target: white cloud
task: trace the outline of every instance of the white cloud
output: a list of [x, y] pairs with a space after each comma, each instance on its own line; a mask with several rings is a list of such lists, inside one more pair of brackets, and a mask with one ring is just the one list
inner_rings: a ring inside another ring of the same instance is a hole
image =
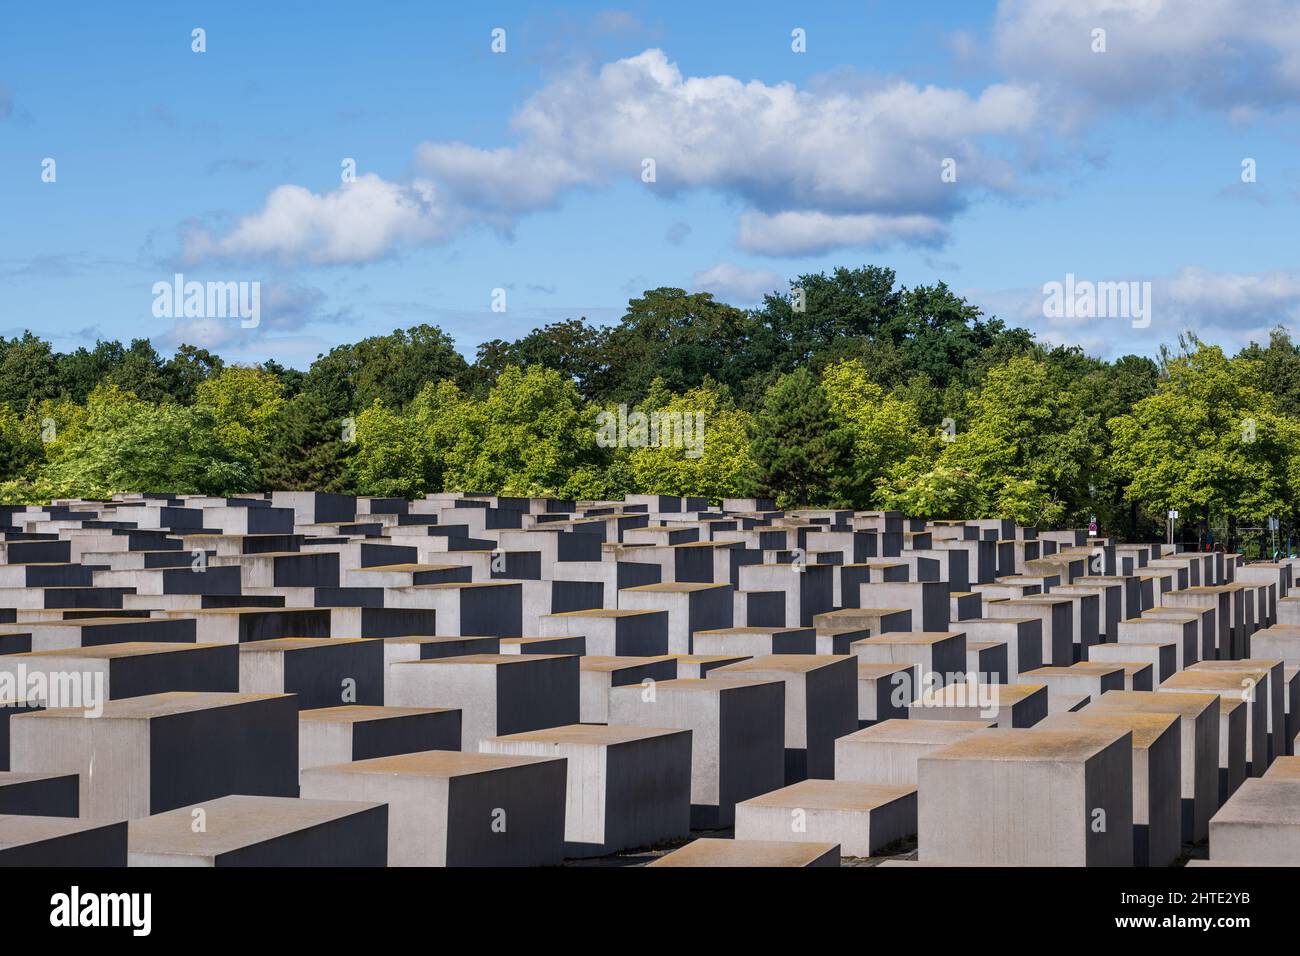
[[942, 159], [955, 158], [965, 183], [1005, 190], [1015, 183], [1007, 162], [978, 148], [980, 137], [1024, 134], [1036, 120], [1037, 104], [1029, 89], [1003, 85], [991, 86], [975, 97], [963, 91], [894, 81], [863, 91], [805, 92], [788, 83], [772, 85], [725, 76], [685, 77], [661, 50], [650, 49], [637, 56], [571, 74], [543, 88], [526, 102], [512, 123], [522, 142], [514, 148], [483, 150], [459, 144], [422, 144], [416, 156], [422, 170], [466, 201], [510, 213], [548, 204], [564, 189], [577, 184], [597, 185], [617, 178], [637, 180], [647, 157], [655, 161], [656, 181], [648, 186], [670, 193], [691, 188], [720, 189], [763, 211], [812, 210], [847, 213], [957, 210], [959, 192], [939, 178]]
[[894, 216], [871, 214], [832, 215], [820, 212], [784, 212], [771, 216], [748, 212], [741, 217], [738, 246], [746, 251], [770, 255], [810, 255], [850, 246], [867, 246], [878, 247], [897, 242], [925, 244], [941, 242], [946, 236], [946, 228], [941, 220], [933, 216], [915, 214]]
[[[1040, 340], [1050, 344], [1077, 344], [1096, 354], [1111, 357], [1131, 352], [1153, 352], [1157, 345], [1174, 341], [1185, 330], [1235, 351], [1252, 341], [1267, 342], [1269, 331], [1278, 324], [1294, 328], [1300, 321], [1300, 270], [1277, 270], [1255, 273], [1214, 271], [1189, 265], [1167, 275], [1076, 275], [1078, 281], [1150, 282], [1149, 327], [1135, 329], [1129, 320], [1116, 317], [1074, 317], [1049, 320], [1042, 315], [1045, 297], [1041, 287], [995, 290], [970, 290], [962, 293], [988, 313], [1033, 330]], [[1064, 282], [1065, 274], [1046, 277], [1044, 281]]]
[[258, 337], [250, 330], [241, 328], [238, 321], [199, 318], [179, 320], [165, 331], [150, 338], [153, 343], [160, 351], [173, 351], [184, 343], [213, 351], [223, 351], [243, 341]]
[[732, 303], [748, 304], [760, 302], [764, 295], [780, 290], [786, 283], [776, 273], [765, 270], [747, 270], [730, 262], [720, 262], [710, 268], [694, 274], [691, 281], [691, 289], [713, 293], [716, 298]]
[[263, 258], [282, 261], [330, 264], [368, 261], [386, 255], [396, 243], [412, 240], [427, 241], [445, 237], [452, 232], [447, 210], [439, 204], [433, 185], [423, 180], [401, 186], [371, 174], [364, 174], [332, 191], [319, 195], [297, 185], [282, 185], [271, 192], [262, 211], [242, 218], [228, 234], [217, 239], [205, 230], [192, 230], [185, 238], [183, 259], [188, 262], [210, 259]]
[[1267, 329], [1279, 324], [1294, 324], [1300, 321], [1300, 270], [1278, 270], [1255, 273], [1215, 272], [1195, 267], [1185, 267], [1177, 273], [1157, 283], [1152, 292], [1158, 309], [1161, 297], [1167, 299], [1170, 317], [1188, 323], [1190, 327], [1217, 328], [1240, 330], [1250, 327]]
[[[1000, 0], [992, 33], [998, 63], [1014, 78], [1043, 84], [1066, 112], [1066, 122], [1080, 122], [1101, 106], [1126, 104], [1168, 96], [1187, 96], [1204, 106], [1238, 117], [1251, 115], [1256, 108], [1300, 103], [1300, 4], [1292, 0], [1074, 0]], [[1105, 29], [1106, 52], [1093, 52], [1093, 29]]]
[[236, 318], [178, 318], [164, 330], [150, 337], [156, 346], [165, 350], [173, 350], [183, 343], [218, 351], [231, 349], [251, 348], [260, 341], [280, 341], [291, 333], [298, 333], [309, 327], [318, 327], [322, 324], [346, 322], [352, 316], [349, 308], [329, 310], [327, 295], [318, 288], [274, 281], [260, 285], [260, 312], [258, 325], [246, 329]]
[[[460, 142], [424, 142], [414, 152], [419, 179], [406, 186], [372, 176], [320, 196], [298, 186], [278, 186], [261, 212], [244, 218], [223, 238], [195, 232], [185, 246], [191, 260], [224, 256], [261, 255], [314, 263], [359, 262], [381, 257], [403, 242], [439, 242], [477, 222], [507, 230], [518, 216], [556, 204], [572, 188], [605, 186], [616, 181], [640, 183], [645, 159], [654, 159], [656, 178], [643, 187], [667, 197], [688, 190], [714, 190], [738, 198], [749, 215], [741, 227], [749, 248], [781, 252], [941, 239], [943, 226], [978, 190], [1011, 191], [1016, 187], [1016, 170], [1001, 148], [988, 148], [987, 139], [1018, 140], [1030, 133], [1040, 115], [1032, 88], [995, 84], [978, 93], [893, 80], [866, 87], [802, 90], [790, 83], [768, 84], [724, 75], [688, 77], [657, 48], [638, 55], [565, 75], [536, 91], [512, 118], [517, 144], [488, 150]], [[955, 160], [959, 185], [941, 179], [942, 163]], [[819, 239], [807, 234], [814, 223], [828, 227]], [[779, 240], [782, 230], [798, 233], [793, 245]]]

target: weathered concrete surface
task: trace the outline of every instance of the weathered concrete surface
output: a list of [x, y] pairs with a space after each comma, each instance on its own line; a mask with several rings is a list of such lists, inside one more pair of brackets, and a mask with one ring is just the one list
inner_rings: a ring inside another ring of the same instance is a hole
[[302, 798], [370, 802], [388, 805], [388, 865], [393, 866], [516, 866], [557, 864], [562, 860], [565, 824], [565, 762], [560, 759], [543, 759], [491, 754], [432, 751], [306, 769], [302, 775]]
[[1181, 854], [1181, 775], [1179, 718], [1170, 714], [1095, 711], [1082, 713], [1049, 716], [1037, 726], [1043, 729], [1069, 730], [1078, 727], [1132, 734], [1133, 784], [1134, 866], [1169, 866]]
[[784, 681], [725, 677], [702, 679], [679, 679], [657, 683], [651, 688], [629, 686], [612, 688], [610, 696], [610, 719], [612, 724], [657, 728], [677, 728], [691, 730], [691, 826], [696, 827], [728, 827], [733, 821], [736, 802], [779, 788], [784, 780], [785, 705], [787, 686]]
[[836, 751], [835, 780], [840, 781], [856, 781], [868, 784], [915, 787], [917, 782], [917, 763], [921, 756], [996, 725], [993, 721], [931, 721], [891, 719], [837, 739], [835, 743]]
[[459, 750], [461, 746], [460, 710], [451, 709], [376, 706], [372, 705], [342, 705], [338, 706], [299, 711], [299, 769], [427, 750]]
[[128, 866], [253, 866], [316, 866], [335, 867], [387, 865], [387, 806], [381, 803], [347, 802], [261, 796], [230, 795], [129, 822]]
[[918, 840], [920, 861], [953, 864], [1081, 866], [1128, 866], [1133, 862], [1131, 733], [1075, 730], [988, 730], [965, 738], [921, 757], [918, 763]]
[[706, 838], [695, 841], [646, 865], [653, 867], [815, 867], [838, 866], [840, 862], [840, 848], [833, 844], [780, 841], [728, 840]]
[[82, 819], [101, 821], [133, 819], [232, 793], [277, 796], [297, 796], [297, 707], [293, 695], [257, 695], [181, 692], [108, 701], [99, 717], [88, 719], [80, 709], [53, 709], [18, 715], [11, 723], [11, 763], [16, 771], [77, 773], [79, 777], [79, 806]]
[[599, 856], [682, 838], [689, 834], [691, 802], [691, 730], [620, 726], [596, 726], [579, 724], [484, 739], [480, 744], [481, 752], [536, 757], [563, 757], [567, 762], [567, 790], [565, 835], [565, 856]]
[[1252, 865], [1295, 865], [1300, 858], [1300, 781], [1284, 778], [1248, 779], [1210, 821], [1210, 859], [1219, 862], [1236, 862]]
[[857, 730], [857, 659], [848, 655], [768, 655], [710, 670], [709, 679], [734, 677], [779, 680], [785, 683], [785, 782], [790, 783], [809, 777], [829, 779], [834, 775], [834, 739]]
[[807, 842], [817, 844], [838, 843], [844, 856], [868, 857], [881, 848], [916, 832], [916, 788], [910, 786], [866, 784], [855, 781], [821, 780], [809, 779], [739, 803], [736, 808], [735, 839], [740, 840], [762, 840]]
[[123, 821], [108, 823], [63, 817], [49, 817], [25, 815], [0, 815], [0, 867], [123, 867], [127, 861], [127, 823]]

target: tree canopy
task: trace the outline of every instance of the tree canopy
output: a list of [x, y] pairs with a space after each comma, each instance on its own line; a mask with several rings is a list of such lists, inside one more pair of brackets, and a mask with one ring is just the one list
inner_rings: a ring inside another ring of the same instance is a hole
[[[424, 324], [332, 348], [303, 371], [277, 364], [241, 365], [189, 344], [163, 357], [148, 340], [100, 341], [62, 354], [33, 332], [0, 341], [0, 498], [10, 502], [132, 491], [201, 491], [219, 494], [278, 487], [414, 497], [439, 490], [594, 498], [637, 492], [721, 497], [764, 495], [781, 503], [894, 509], [926, 518], [1010, 517], [1027, 524], [1078, 526], [1095, 517], [1103, 528], [1129, 538], [1155, 533], [1170, 509], [1199, 526], [1300, 520], [1300, 348], [1282, 326], [1234, 356], [1186, 336], [1156, 359], [1128, 354], [1108, 362], [1073, 348], [1038, 345], [1029, 332], [988, 316], [942, 283], [906, 288], [889, 268], [870, 265], [797, 276], [754, 309], [739, 309], [706, 293], [663, 287], [633, 297], [619, 320], [605, 328], [577, 316], [534, 329], [516, 340], [486, 340], [469, 363], [442, 329]], [[665, 423], [671, 442], [627, 423]], [[612, 421], [622, 422], [613, 442], [600, 429]]]

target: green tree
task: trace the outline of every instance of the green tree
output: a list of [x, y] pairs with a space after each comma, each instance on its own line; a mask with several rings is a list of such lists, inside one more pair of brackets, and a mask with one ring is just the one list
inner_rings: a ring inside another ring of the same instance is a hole
[[184, 404], [192, 403], [201, 384], [222, 371], [225, 363], [220, 357], [203, 348], [182, 344], [172, 358], [165, 363], [162, 370], [167, 390], [174, 400]]
[[573, 380], [583, 397], [592, 398], [601, 378], [605, 365], [605, 352], [608, 330], [593, 328], [583, 319], [572, 319], [539, 327], [515, 342], [508, 342], [498, 339], [486, 342], [478, 347], [476, 360], [471, 375], [476, 396], [484, 395], [507, 365], [516, 365], [522, 368], [540, 365], [557, 370]]
[[942, 465], [927, 466], [923, 460], [913, 459], [895, 466], [878, 484], [876, 499], [880, 508], [900, 511], [910, 517], [921, 517], [935, 520], [966, 519], [981, 512], [985, 507], [980, 487], [974, 475], [966, 471]]
[[934, 433], [923, 426], [918, 408], [908, 400], [889, 394], [869, 377], [866, 366], [857, 358], [828, 365], [822, 373], [822, 385], [827, 395], [832, 416], [847, 427], [853, 438], [853, 465], [836, 479], [837, 495], [862, 508], [869, 506], [877, 482], [894, 466], [912, 457], [933, 459], [937, 453], [938, 442]]
[[89, 397], [86, 425], [72, 433], [52, 460], [38, 469], [31, 479], [7, 483], [0, 491], [3, 500], [41, 501], [56, 497], [108, 497], [115, 493], [144, 490], [175, 493], [228, 495], [251, 490], [254, 478], [248, 462], [235, 455], [216, 438], [214, 417], [207, 410], [168, 404], [157, 406], [103, 386]]
[[679, 396], [662, 394], [662, 380], [656, 380], [651, 389], [651, 399], [639, 409], [643, 413], [659, 413], [662, 421], [670, 422], [679, 440], [671, 443], [664, 441], [664, 426], [660, 427], [660, 445], [633, 448], [627, 453], [630, 483], [639, 493], [702, 496], [714, 501], [746, 494], [752, 479], [754, 464], [749, 452], [749, 415], [737, 407], [727, 391], [708, 382]]
[[146, 402], [161, 403], [176, 399], [169, 389], [168, 377], [164, 371], [164, 363], [148, 339], [134, 339], [123, 353], [119, 364], [106, 375], [103, 382], [117, 386]]
[[1281, 415], [1276, 398], [1264, 388], [1264, 364], [1253, 358], [1228, 359], [1218, 346], [1199, 345], [1194, 352], [1169, 359], [1165, 377], [1152, 395], [1136, 403], [1131, 412], [1111, 419], [1113, 466], [1127, 482], [1126, 495], [1153, 516], [1172, 509], [1199, 520], [1203, 532], [1213, 519], [1262, 521], [1272, 515], [1295, 519], [1300, 498], [1300, 421]]
[[28, 402], [57, 397], [60, 391], [57, 362], [49, 343], [27, 331], [22, 337], [10, 340], [0, 339], [0, 400], [17, 408], [25, 407]]
[[445, 481], [449, 489], [511, 495], [577, 497], [590, 495], [599, 489], [607, 454], [596, 444], [595, 413], [581, 398], [573, 382], [555, 370], [536, 366], [525, 371], [511, 365], [504, 370], [484, 401], [465, 406], [448, 450]]
[[1300, 347], [1295, 344], [1289, 331], [1285, 327], [1279, 326], [1271, 330], [1268, 347], [1262, 347], [1253, 342], [1239, 353], [1239, 357], [1259, 362], [1263, 386], [1275, 397], [1279, 411], [1293, 418], [1300, 418]]
[[0, 403], [0, 481], [17, 479], [44, 459], [43, 438], [39, 416], [31, 414], [18, 414], [9, 404]]
[[[1091, 502], [1089, 484], [1094, 474], [1096, 417], [1084, 411], [1073, 391], [1061, 387], [1050, 363], [1030, 355], [1020, 355], [990, 370], [977, 390], [967, 396], [962, 420], [956, 419], [936, 463], [930, 464], [916, 454], [890, 470], [878, 484], [877, 502], [919, 516], [911, 507], [934, 500], [955, 502], [973, 517], [1009, 517], [1028, 525], [1052, 525], [1065, 520], [1084, 520]], [[927, 492], [910, 496], [906, 492], [908, 483], [920, 483]]]
[[239, 456], [253, 461], [271, 437], [276, 419], [284, 403], [282, 383], [276, 376], [257, 368], [229, 365], [216, 375], [201, 382], [196, 388], [195, 406], [212, 414], [218, 439]]
[[775, 499], [779, 507], [841, 505], [842, 478], [853, 466], [853, 435], [850, 429], [834, 416], [826, 392], [808, 368], [801, 368], [780, 378], [768, 391], [751, 425], [751, 454], [755, 463], [755, 477], [758, 494]]
[[1089, 503], [1088, 485], [1098, 450], [1092, 436], [1096, 418], [1079, 406], [1070, 392], [1062, 390], [1054, 378], [1049, 364], [1025, 354], [991, 370], [968, 404], [970, 419], [942, 453], [942, 464], [971, 472], [979, 483], [984, 503], [983, 517], [1012, 517], [1023, 523], [1053, 525], [1068, 517], [1070, 521], [1086, 520]]
[[414, 416], [393, 411], [377, 400], [357, 416], [355, 437], [358, 449], [349, 462], [355, 477], [355, 486], [358, 494], [410, 498], [421, 497], [429, 491], [442, 490], [434, 485], [435, 477], [428, 440], [419, 420]]
[[436, 327], [422, 324], [384, 336], [366, 338], [352, 345], [342, 345], [319, 357], [309, 371], [303, 384], [304, 390], [316, 390], [337, 416], [342, 417], [360, 408], [368, 408], [377, 398], [390, 408], [404, 408], [428, 382], [448, 378], [459, 381], [467, 377], [468, 365], [456, 350], [450, 336]]
[[741, 309], [715, 301], [710, 293], [689, 293], [672, 287], [646, 291], [641, 298], [631, 300], [621, 321], [604, 340], [605, 368], [592, 373], [588, 394], [605, 403], [634, 405], [643, 401], [654, 377], [662, 378], [667, 388], [676, 393], [701, 385], [708, 378], [729, 385], [741, 371], [736, 361], [749, 334], [750, 318]]
[[260, 469], [264, 487], [269, 490], [304, 490], [346, 492], [350, 490], [351, 472], [347, 464], [356, 447], [347, 420], [350, 416], [336, 414], [319, 390], [302, 391], [283, 404], [268, 425], [269, 436], [261, 456]]
[[62, 394], [74, 401], [84, 403], [92, 390], [104, 381], [110, 373], [120, 365], [125, 351], [119, 341], [105, 341], [99, 340], [91, 351], [82, 346], [69, 353], [56, 355], [58, 383]]
[[979, 309], [953, 293], [944, 283], [913, 288], [895, 287], [895, 271], [875, 266], [836, 269], [830, 274], [804, 274], [792, 282], [789, 294], [767, 296], [755, 314], [742, 365], [748, 373], [759, 373], [766, 368], [787, 371], [804, 366], [858, 357], [873, 371], [873, 379], [885, 387], [895, 387], [922, 373], [941, 391], [953, 383], [974, 384], [986, 368], [1030, 348], [1032, 340], [1028, 330], [1006, 327], [999, 319], [985, 319]]

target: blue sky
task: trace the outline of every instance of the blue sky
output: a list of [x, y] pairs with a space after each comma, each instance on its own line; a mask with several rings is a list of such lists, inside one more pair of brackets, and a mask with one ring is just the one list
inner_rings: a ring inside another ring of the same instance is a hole
[[[907, 285], [945, 281], [993, 314], [1101, 356], [1150, 351], [1187, 329], [1232, 348], [1300, 318], [1300, 122], [1300, 3], [1258, 0], [1245, 16], [1231, 0], [854, 3], [517, 3], [469, 6], [445, 3], [142, 3], [64, 7], [2, 0], [0, 43], [0, 334], [34, 330], [62, 349], [147, 335], [165, 353], [184, 340], [245, 362], [271, 358], [303, 368], [329, 346], [425, 321], [444, 327], [470, 358], [477, 343], [573, 316], [615, 322], [629, 297], [659, 285], [708, 290], [741, 306], [802, 273], [870, 263], [892, 266]], [[261, 282], [262, 324], [249, 330], [230, 320], [155, 318], [152, 285], [179, 272], [188, 280]], [[1053, 321], [1042, 317], [1043, 285], [1071, 274], [1092, 281], [1151, 282], [1151, 326], [1141, 330], [1122, 318]], [[343, 159], [356, 160], [357, 182], [341, 182]], [[956, 182], [941, 181], [943, 159], [955, 159]], [[206, 53], [192, 51], [193, 29], [206, 31]], [[505, 53], [491, 51], [493, 29], [505, 30]], [[1255, 160], [1256, 182], [1241, 182], [1245, 158]], [[506, 311], [491, 310], [494, 289], [506, 290]], [[55, 159], [55, 182], [41, 181], [44, 159]], [[655, 159], [655, 182], [642, 181], [643, 159]], [[792, 51], [794, 29], [805, 30], [806, 52]]]

